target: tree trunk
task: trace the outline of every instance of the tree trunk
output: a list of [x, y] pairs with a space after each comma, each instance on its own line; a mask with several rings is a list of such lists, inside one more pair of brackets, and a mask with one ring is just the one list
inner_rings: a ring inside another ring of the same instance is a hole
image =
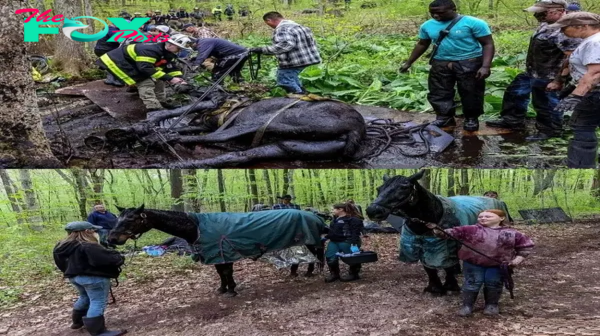
[[92, 184], [92, 189], [93, 193], [92, 202], [97, 203], [104, 202], [104, 197], [103, 193], [104, 181], [105, 169], [90, 169], [88, 171]]
[[455, 190], [455, 183], [454, 170], [453, 168], [449, 168], [447, 171], [447, 185], [448, 197], [454, 196], [456, 195]]
[[200, 191], [197, 178], [195, 169], [184, 169], [182, 172], [184, 177], [185, 183], [185, 212], [200, 212], [201, 205], [199, 195]]
[[259, 203], [256, 177], [255, 169], [249, 169], [248, 171], [249, 175], [251, 198], [252, 205], [258, 204]]
[[283, 186], [282, 191], [280, 196], [282, 196], [288, 193], [289, 185], [289, 169], [283, 169]]
[[591, 190], [592, 195], [596, 197], [596, 198], [600, 198], [600, 169], [599, 169], [597, 170], [596, 170], [593, 176]]
[[24, 42], [23, 16], [13, 14], [16, 10], [22, 8], [23, 1], [0, 0], [0, 35], [2, 39], [0, 46], [0, 64], [2, 64], [2, 76], [0, 76], [0, 101], [2, 105], [0, 109], [0, 167], [13, 168], [39, 168], [58, 167], [63, 166], [54, 156], [50, 149], [42, 124], [38, 108], [34, 84], [31, 73], [31, 67], [27, 57], [27, 46], [32, 43]]
[[184, 211], [184, 204], [182, 200], [183, 188], [182, 172], [181, 169], [169, 169], [170, 174], [171, 196], [173, 202], [171, 206], [171, 210], [176, 211]]
[[31, 229], [38, 232], [43, 230], [42, 221], [40, 214], [40, 209], [39, 204], [37, 200], [35, 190], [33, 189], [33, 185], [30, 172], [28, 169], [21, 169], [19, 170], [21, 185], [24, 192], [25, 205], [27, 212], [27, 220]]
[[[61, 69], [63, 73], [80, 78], [82, 72], [89, 68], [90, 59], [85, 50], [85, 43], [81, 42], [73, 41], [68, 38], [63, 34], [55, 34], [56, 44], [53, 61], [53, 64]], [[82, 3], [87, 0], [54, 0], [54, 11], [63, 15], [67, 18], [77, 17], [84, 15], [85, 4], [82, 8]]]
[[22, 224], [23, 220], [20, 207], [17, 198], [15, 187], [9, 175], [7, 170], [3, 169], [0, 169], [0, 179], [3, 185], [12, 209], [15, 214], [17, 220], [17, 224]]
[[460, 172], [460, 185], [459, 194], [462, 195], [469, 195], [470, 191], [470, 188], [468, 176], [468, 169], [461, 169]]
[[224, 198], [225, 194], [225, 186], [222, 169], [217, 169], [218, 191], [219, 189], [219, 199], [220, 211], [222, 212], [226, 212], [226, 206]]
[[545, 190], [551, 187], [553, 184], [554, 177], [557, 171], [556, 169], [546, 170], [537, 169], [533, 171], [534, 187], [533, 195], [536, 196]]
[[75, 185], [76, 195], [78, 195], [78, 203], [81, 217], [84, 219], [88, 216], [88, 195], [89, 186], [85, 176], [85, 172], [80, 169], [72, 169], [71, 171], [73, 175]]
[[269, 203], [269, 205], [273, 205], [275, 201], [273, 191], [271, 184], [271, 182], [269, 172], [267, 169], [263, 169], [263, 177], [265, 181], [267, 190], [268, 197], [267, 195], [267, 200]]
[[431, 169], [426, 169], [425, 168], [426, 172], [423, 178], [418, 181], [419, 184], [424, 188], [431, 191]]

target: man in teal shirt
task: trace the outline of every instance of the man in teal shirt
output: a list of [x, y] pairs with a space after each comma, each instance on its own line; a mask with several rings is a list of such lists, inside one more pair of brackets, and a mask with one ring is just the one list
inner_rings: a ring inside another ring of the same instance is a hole
[[[467, 131], [477, 131], [479, 127], [478, 117], [484, 113], [485, 78], [489, 77], [491, 64], [495, 50], [490, 28], [485, 21], [469, 16], [462, 16], [451, 29], [449, 33], [440, 44], [432, 60], [428, 83], [429, 89], [428, 100], [436, 112], [436, 120], [431, 124], [439, 127], [456, 126], [454, 97], [456, 84], [461, 100], [463, 113], [465, 120], [463, 128]], [[451, 0], [436, 0], [430, 4], [429, 10], [432, 18], [422, 25], [419, 32], [419, 39], [409, 58], [400, 68], [400, 72], [406, 72], [417, 59], [424, 54], [432, 42], [437, 41], [441, 31], [446, 29], [458, 15], [455, 3]]]

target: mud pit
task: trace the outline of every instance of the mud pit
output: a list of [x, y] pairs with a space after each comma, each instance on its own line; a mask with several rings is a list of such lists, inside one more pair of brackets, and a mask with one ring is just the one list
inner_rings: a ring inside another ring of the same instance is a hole
[[[61, 157], [71, 157], [68, 165], [98, 168], [137, 168], [152, 164], [160, 164], [175, 161], [175, 157], [165, 151], [157, 150], [150, 151], [142, 147], [110, 152], [106, 150], [97, 151], [89, 149], [84, 145], [83, 140], [87, 135], [96, 134], [101, 135], [107, 129], [128, 125], [144, 117], [143, 106], [135, 93], [126, 93], [124, 88], [109, 87], [99, 81], [84, 84], [78, 87], [60, 89], [60, 106], [77, 101], [88, 104], [87, 108], [75, 107], [59, 108], [55, 106], [44, 109], [48, 112], [53, 111], [44, 119], [44, 125], [50, 139], [56, 142], [54, 151]], [[534, 168], [547, 168], [564, 166], [567, 140], [560, 139], [537, 143], [526, 143], [524, 140], [528, 133], [488, 128], [481, 121], [481, 129], [477, 132], [462, 132], [462, 121], [459, 117], [457, 128], [449, 130], [456, 140], [443, 153], [432, 153], [422, 157], [408, 157], [401, 155], [396, 148], [389, 148], [378, 157], [366, 161], [341, 163], [335, 162], [273, 161], [243, 167], [250, 168], [412, 168], [422, 167], [517, 168], [521, 167]], [[382, 118], [397, 121], [411, 121], [418, 124], [435, 119], [433, 114], [418, 114], [371, 106], [354, 106], [366, 118]], [[209, 158], [225, 153], [225, 150], [198, 145], [193, 151], [187, 151], [180, 147], [176, 149], [183, 158]], [[62, 154], [65, 142], [58, 127], [59, 123], [74, 149], [73, 153]], [[402, 147], [406, 151], [416, 153], [422, 151], [422, 147], [416, 148]], [[527, 125], [531, 133], [534, 129], [533, 121], [528, 120]], [[56, 113], [62, 115], [57, 123], [55, 117]], [[93, 102], [82, 96], [86, 93]]]
[[[494, 318], [482, 316], [483, 302], [480, 296], [474, 317], [460, 318], [455, 315], [460, 304], [458, 295], [434, 298], [422, 293], [426, 277], [420, 266], [397, 262], [397, 235], [372, 235], [365, 241], [365, 248], [379, 252], [380, 262], [363, 266], [362, 279], [356, 282], [324, 284], [322, 277], [288, 279], [286, 270], [277, 271], [274, 267], [258, 262], [247, 261], [234, 264], [240, 296], [229, 300], [216, 295], [217, 277], [214, 267], [195, 265], [188, 269], [173, 267], [172, 256], [160, 258], [136, 257], [126, 270], [137, 269], [114, 290], [118, 303], [108, 306], [107, 317], [110, 326], [127, 328], [130, 335], [261, 335], [383, 335], [462, 335], [466, 336], [581, 335], [600, 335], [600, 285], [600, 247], [598, 238], [600, 223], [596, 221], [575, 224], [517, 227], [533, 238], [537, 246], [534, 253], [515, 274], [515, 301], [505, 293], [501, 300], [501, 316]], [[23, 306], [12, 310], [0, 311], [0, 331], [12, 336], [31, 335], [53, 335], [76, 336], [85, 333], [69, 330], [71, 305], [76, 296], [74, 290], [57, 276], [53, 283], [27, 289]]]

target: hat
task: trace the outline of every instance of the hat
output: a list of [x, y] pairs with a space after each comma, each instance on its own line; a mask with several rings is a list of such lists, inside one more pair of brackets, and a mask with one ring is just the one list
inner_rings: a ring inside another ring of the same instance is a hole
[[166, 33], [171, 29], [167, 26], [163, 25], [158, 25], [153, 28], [154, 29], [158, 30], [164, 33]]
[[193, 50], [187, 46], [192, 42], [188, 36], [181, 34], [176, 34], [171, 36], [170, 36], [167, 42], [177, 46], [180, 48], [188, 50]]
[[97, 230], [104, 229], [100, 226], [97, 226], [90, 223], [86, 221], [74, 221], [76, 222], [72, 222], [68, 223], [65, 227], [65, 230], [69, 232], [74, 232], [88, 230], [88, 229]]
[[292, 197], [291, 195], [284, 195], [280, 198], [283, 199], [290, 199], [291, 201]]
[[572, 3], [568, 5], [567, 10], [570, 11], [581, 11], [581, 5], [577, 3]]
[[600, 24], [600, 15], [594, 13], [584, 12], [576, 12], [570, 13], [565, 15], [555, 23], [548, 26], [554, 28], [561, 28], [569, 26], [586, 25], [596, 25]]
[[539, 0], [532, 6], [524, 10], [524, 11], [533, 12], [539, 13], [544, 12], [550, 9], [566, 9], [567, 5], [567, 2], [563, 0]]
[[195, 25], [191, 23], [187, 23], [183, 25], [182, 29], [184, 30], [188, 28], [189, 27], [194, 27]]

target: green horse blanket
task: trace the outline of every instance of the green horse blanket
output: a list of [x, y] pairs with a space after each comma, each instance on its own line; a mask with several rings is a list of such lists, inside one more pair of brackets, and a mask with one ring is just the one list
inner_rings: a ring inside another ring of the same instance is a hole
[[[432, 235], [417, 235], [405, 225], [402, 230], [399, 249], [400, 251], [399, 260], [405, 262], [414, 263], [419, 261], [427, 267], [441, 269], [451, 267], [458, 263], [458, 251], [461, 244], [453, 240], [438, 238]], [[485, 210], [498, 209], [506, 211], [508, 221], [510, 218], [506, 204], [502, 201], [493, 198], [472, 196], [459, 196], [447, 197], [437, 196], [442, 203], [444, 210], [444, 214], [438, 225], [444, 229], [460, 226], [477, 224], [479, 213]]]
[[229, 212], [217, 213], [189, 213], [189, 215], [197, 221], [199, 230], [199, 238], [192, 246], [195, 255], [195, 259], [199, 260], [204, 264], [218, 264], [232, 262], [246, 258], [257, 258], [266, 252], [275, 251], [298, 245], [316, 245], [320, 242], [321, 236], [325, 229], [325, 224], [321, 218], [311, 212], [291, 209], [285, 210], [238, 213]]

